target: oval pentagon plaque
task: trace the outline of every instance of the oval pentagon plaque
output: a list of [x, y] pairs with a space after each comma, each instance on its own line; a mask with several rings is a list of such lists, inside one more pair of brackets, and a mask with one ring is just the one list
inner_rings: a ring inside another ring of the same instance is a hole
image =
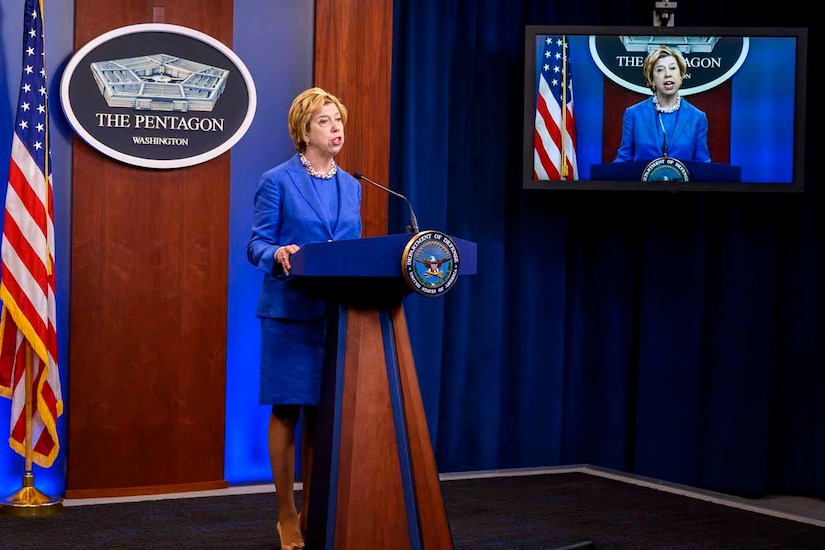
[[207, 34], [181, 26], [165, 24], [140, 24], [115, 29], [90, 41], [72, 56], [61, 79], [60, 92], [63, 109], [74, 131], [91, 146], [106, 155], [125, 163], [142, 167], [164, 169], [192, 166], [214, 158], [228, 150], [241, 139], [250, 126], [256, 110], [256, 91], [251, 75], [241, 59], [227, 46]]

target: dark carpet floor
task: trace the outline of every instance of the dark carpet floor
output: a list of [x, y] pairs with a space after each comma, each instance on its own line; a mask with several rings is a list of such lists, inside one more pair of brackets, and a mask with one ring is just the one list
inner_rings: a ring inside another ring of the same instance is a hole
[[[825, 549], [825, 527], [753, 512], [585, 473], [575, 472], [453, 480], [441, 482], [455, 550], [550, 550], [580, 548], [623, 550], [821, 550]], [[162, 500], [128, 503], [67, 506], [59, 514], [26, 518], [0, 514], [0, 548], [12, 550], [43, 549], [144, 549], [163, 550], [204, 549], [254, 549], [280, 550], [274, 524], [276, 501], [274, 493]]]

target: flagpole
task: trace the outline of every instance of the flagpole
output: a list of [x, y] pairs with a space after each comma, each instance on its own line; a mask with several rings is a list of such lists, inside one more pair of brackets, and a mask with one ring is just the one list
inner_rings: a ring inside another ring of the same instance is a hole
[[32, 426], [33, 410], [32, 397], [33, 393], [32, 366], [32, 348], [27, 339], [24, 343], [25, 349], [25, 375], [26, 379], [25, 394], [25, 472], [22, 479], [22, 487], [10, 496], [0, 502], [0, 513], [26, 517], [50, 515], [63, 511], [62, 498], [53, 498], [39, 491], [34, 485], [34, 476], [32, 472]]
[[567, 101], [566, 97], [567, 87], [567, 48], [566, 35], [562, 35], [562, 74], [561, 97], [561, 125], [560, 129], [561, 147], [560, 178], [565, 180], [568, 176], [568, 168], [566, 158], [566, 140], [567, 118]]

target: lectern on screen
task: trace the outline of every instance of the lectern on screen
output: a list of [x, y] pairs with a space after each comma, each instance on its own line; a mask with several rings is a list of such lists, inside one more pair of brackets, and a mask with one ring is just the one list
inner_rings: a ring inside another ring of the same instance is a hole
[[453, 547], [407, 330], [402, 299], [412, 293], [429, 298], [440, 298], [459, 282], [459, 276], [475, 275], [477, 264], [476, 244], [435, 231], [422, 231], [413, 235], [403, 234], [305, 245], [292, 259], [292, 275], [302, 278], [308, 288], [335, 303], [328, 330], [328, 351], [323, 383], [318, 432], [310, 484], [310, 503], [306, 544], [308, 549], [448, 549]]

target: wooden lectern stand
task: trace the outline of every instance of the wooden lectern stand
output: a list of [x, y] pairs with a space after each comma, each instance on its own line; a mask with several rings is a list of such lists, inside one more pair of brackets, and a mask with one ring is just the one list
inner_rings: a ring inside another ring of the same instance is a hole
[[[402, 298], [413, 291], [403, 277], [404, 254], [415, 235], [403, 234], [305, 245], [292, 259], [292, 275], [303, 277], [306, 284], [338, 304], [337, 315], [331, 316], [328, 340], [330, 347], [324, 381], [318, 433], [310, 489], [310, 505], [306, 543], [307, 550], [420, 549], [442, 550], [454, 548], [451, 536], [407, 330]], [[459, 252], [460, 276], [476, 273], [476, 244], [452, 238]]]

